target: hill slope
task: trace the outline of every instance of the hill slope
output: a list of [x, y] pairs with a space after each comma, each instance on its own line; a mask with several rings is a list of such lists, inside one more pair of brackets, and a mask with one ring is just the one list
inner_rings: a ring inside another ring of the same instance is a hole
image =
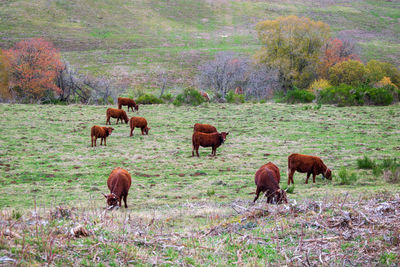
[[195, 69], [200, 61], [210, 58], [216, 51], [231, 50], [251, 55], [259, 46], [254, 30], [254, 26], [258, 21], [294, 14], [324, 21], [330, 25], [334, 35], [352, 39], [357, 42], [360, 48], [363, 60], [374, 58], [400, 64], [400, 1], [343, 1], [337, 2], [328, 0], [308, 1], [288, 0], [284, 1], [186, 0], [159, 1], [155, 0], [112, 1], [100, 0], [37, 0], [0, 1], [0, 47], [7, 48], [20, 39], [40, 36], [53, 41], [61, 50], [65, 58], [78, 68], [97, 74], [105, 74], [130, 81], [134, 84], [144, 84], [152, 87], [158, 72], [165, 70], [169, 72], [176, 84], [191, 84]]

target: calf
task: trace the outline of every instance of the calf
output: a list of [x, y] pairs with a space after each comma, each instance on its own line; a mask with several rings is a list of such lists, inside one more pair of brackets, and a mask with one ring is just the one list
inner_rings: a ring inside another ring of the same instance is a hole
[[118, 109], [108, 108], [106, 112], [106, 118], [107, 116], [106, 125], [109, 124], [111, 125], [110, 121], [110, 117], [115, 118], [117, 118], [117, 123], [116, 123], [117, 125], [120, 119], [122, 124], [123, 119], [127, 125], [129, 120], [127, 115], [125, 111], [121, 109]]
[[111, 173], [107, 181], [107, 185], [111, 193], [107, 195], [103, 194], [107, 200], [107, 205], [112, 207], [118, 205], [121, 207], [122, 198], [125, 204], [125, 208], [128, 208], [127, 203], [127, 198], [129, 189], [131, 185], [131, 176], [127, 170], [117, 167]]
[[267, 197], [267, 203], [275, 203], [279, 204], [285, 202], [283, 203], [288, 203], [287, 199], [286, 192], [279, 187], [280, 176], [280, 172], [278, 167], [274, 163], [269, 162], [259, 168], [255, 175], [255, 183], [257, 187], [256, 191], [256, 195], [253, 201], [254, 203], [258, 199], [261, 192], [264, 192]]
[[199, 153], [198, 152], [199, 146], [206, 147], [212, 147], [212, 156], [216, 156], [216, 150], [219, 146], [225, 142], [226, 138], [226, 137], [229, 133], [225, 132], [217, 133], [219, 132], [211, 133], [194, 132], [192, 136], [192, 156], [194, 156], [194, 152], [196, 149], [196, 153], [197, 157], [199, 157]]
[[93, 147], [93, 143], [95, 147], [96, 145], [97, 138], [101, 138], [101, 144], [99, 145], [102, 145], [104, 138], [104, 144], [106, 147], [106, 138], [111, 134], [114, 129], [115, 128], [109, 127], [103, 127], [95, 125], [91, 129], [91, 147]]
[[207, 124], [203, 124], [197, 123], [195, 124], [194, 125], [194, 132], [213, 133], [218, 131], [217, 130], [214, 126]]
[[119, 97], [118, 100], [118, 109], [122, 109], [122, 106], [128, 106], [128, 113], [130, 107], [133, 113], [134, 111], [133, 109], [134, 107], [137, 112], [139, 109], [139, 107], [133, 99], [123, 97]]
[[307, 177], [305, 182], [307, 185], [310, 174], [313, 174], [313, 183], [315, 183], [315, 179], [316, 175], [321, 174], [325, 179], [332, 180], [331, 170], [327, 168], [327, 167], [320, 158], [315, 156], [305, 155], [294, 153], [296, 154], [291, 154], [288, 158], [288, 186], [290, 183], [294, 184], [293, 177], [295, 171], [302, 173], [307, 173]]
[[133, 135], [134, 128], [141, 128], [142, 135], [146, 134], [147, 136], [150, 129], [151, 128], [147, 127], [147, 121], [145, 118], [141, 117], [132, 117], [130, 120], [130, 136], [134, 136]]

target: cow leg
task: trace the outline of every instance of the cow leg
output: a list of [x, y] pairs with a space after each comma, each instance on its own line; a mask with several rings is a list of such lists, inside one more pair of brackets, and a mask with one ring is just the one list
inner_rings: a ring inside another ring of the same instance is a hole
[[99, 145], [102, 145], [103, 141], [103, 137], [101, 137], [101, 144]]
[[91, 136], [91, 147], [93, 147], [93, 143], [94, 139], [93, 141], [94, 137], [95, 136]]
[[195, 147], [192, 143], [192, 157], [194, 157], [194, 153]]
[[256, 195], [253, 201], [253, 203], [259, 198], [260, 190], [258, 186], [256, 190]]
[[200, 146], [196, 146], [195, 148], [197, 157], [199, 157], [199, 151], [198, 153], [199, 147]]
[[107, 116], [106, 121], [106, 125], [108, 124], [112, 124], [110, 122], [110, 117]]
[[125, 208], [128, 208], [127, 203], [127, 195], [124, 195], [123, 197], [125, 205]]
[[106, 146], [106, 137], [104, 137], [104, 146]]
[[134, 128], [131, 128], [130, 135], [130, 136], [134, 136], [133, 135]]
[[294, 184], [293, 177], [293, 176], [295, 172], [295, 170], [289, 169], [288, 170], [289, 174], [288, 179], [288, 185], [290, 185], [290, 183]]
[[142, 135], [144, 135], [144, 128], [142, 126], [141, 131]]
[[313, 175], [313, 183], [315, 183], [316, 176], [316, 172], [314, 170]]
[[96, 135], [94, 141], [94, 145], [96, 148], [97, 137]]
[[307, 177], [305, 183], [306, 184], [308, 184], [308, 180], [310, 176], [311, 172], [309, 172], [307, 173]]

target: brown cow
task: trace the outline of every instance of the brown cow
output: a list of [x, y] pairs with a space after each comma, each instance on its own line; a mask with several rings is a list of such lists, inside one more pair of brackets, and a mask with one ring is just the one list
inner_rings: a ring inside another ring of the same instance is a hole
[[315, 183], [315, 179], [316, 175], [321, 174], [325, 178], [332, 181], [332, 176], [331, 171], [323, 162], [320, 158], [315, 156], [305, 155], [294, 153], [296, 154], [291, 154], [288, 158], [288, 186], [290, 183], [294, 184], [293, 177], [295, 171], [302, 173], [307, 173], [307, 177], [305, 182], [307, 185], [310, 174], [313, 174], [313, 183]]
[[237, 88], [236, 86], [235, 93], [236, 94], [243, 94], [244, 93], [243, 89], [239, 86]]
[[134, 136], [133, 135], [134, 128], [141, 128], [142, 135], [146, 134], [147, 136], [148, 134], [148, 133], [151, 128], [147, 127], [147, 121], [145, 118], [141, 117], [132, 117], [130, 120], [130, 136]]
[[101, 144], [100, 144], [101, 146], [104, 138], [104, 144], [106, 147], [106, 138], [111, 134], [114, 129], [115, 128], [109, 127], [103, 127], [95, 125], [91, 129], [91, 147], [93, 147], [93, 142], [95, 147], [96, 145], [97, 138], [101, 138]]
[[117, 125], [120, 119], [122, 124], [123, 119], [127, 125], [129, 119], [125, 111], [121, 109], [108, 108], [106, 112], [106, 125], [109, 124], [111, 125], [110, 121], [110, 117], [115, 118], [117, 118], [117, 121], [116, 123]]
[[118, 100], [118, 109], [122, 109], [122, 106], [128, 106], [128, 113], [130, 107], [133, 113], [134, 112], [133, 107], [134, 107], [137, 112], [139, 109], [139, 105], [137, 105], [135, 101], [132, 99], [123, 97], [119, 97]]
[[197, 157], [199, 157], [199, 153], [198, 152], [199, 146], [206, 147], [212, 147], [212, 156], [216, 156], [216, 150], [219, 146], [225, 142], [226, 138], [226, 137], [229, 133], [225, 132], [217, 133], [219, 132], [211, 133], [194, 132], [192, 136], [192, 156], [194, 156], [194, 152], [196, 149], [196, 153]]
[[261, 192], [264, 192], [267, 197], [267, 203], [275, 203], [279, 204], [283, 202], [288, 203], [287, 199], [286, 192], [279, 187], [280, 173], [279, 168], [274, 164], [270, 162], [262, 166], [258, 170], [255, 175], [255, 183], [257, 187], [256, 191], [256, 195], [253, 201], [254, 203], [258, 199]]
[[196, 132], [211, 133], [217, 132], [217, 130], [214, 126], [207, 124], [203, 124], [198, 123], [194, 124], [194, 132]]
[[122, 198], [125, 204], [125, 208], [128, 208], [127, 203], [127, 198], [129, 189], [131, 185], [131, 176], [127, 170], [117, 167], [111, 173], [107, 181], [107, 185], [111, 193], [107, 195], [103, 194], [107, 200], [107, 204], [112, 207], [118, 205], [121, 207]]
[[209, 101], [210, 99], [208, 93], [207, 93], [203, 91], [200, 92], [200, 93], [206, 101]]

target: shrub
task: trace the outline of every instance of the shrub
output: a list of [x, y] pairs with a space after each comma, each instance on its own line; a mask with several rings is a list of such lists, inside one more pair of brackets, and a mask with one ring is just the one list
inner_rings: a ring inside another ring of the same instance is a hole
[[400, 181], [400, 168], [395, 166], [390, 169], [385, 171], [384, 170], [383, 176], [384, 180], [389, 183], [399, 183]]
[[315, 98], [315, 97], [314, 93], [310, 92], [310, 91], [298, 89], [294, 89], [287, 92], [287, 94], [285, 98], [285, 102], [293, 104], [294, 103], [308, 103], [312, 102]]
[[365, 103], [373, 105], [389, 105], [393, 102], [394, 98], [391, 92], [384, 88], [369, 88], [365, 89], [364, 97]]
[[342, 84], [338, 86], [333, 86], [320, 91], [317, 99], [318, 103], [327, 104], [337, 104], [340, 106], [364, 105], [363, 95], [358, 88], [354, 88], [351, 86], [346, 84]]
[[390, 78], [388, 77], [384, 77], [377, 83], [376, 83], [374, 87], [377, 88], [381, 88], [385, 89], [391, 93], [395, 102], [399, 101], [400, 91], [399, 87], [398, 87], [393, 83], [392, 83]]
[[364, 155], [364, 158], [362, 159], [357, 159], [357, 165], [359, 169], [373, 169], [376, 165], [375, 161]]
[[236, 94], [232, 91], [229, 91], [226, 97], [227, 102], [230, 103], [244, 103], [245, 101], [244, 95], [242, 94]]
[[368, 76], [368, 78], [371, 83], [375, 83], [380, 81], [385, 77], [389, 77], [391, 81], [392, 82], [398, 87], [400, 87], [400, 70], [395, 67], [395, 66], [389, 63], [377, 61], [378, 60], [372, 60], [367, 63], [366, 68]]
[[318, 79], [320, 80], [315, 80], [310, 86], [308, 89], [308, 91], [315, 93], [314, 94], [319, 92], [320, 91], [325, 89], [331, 87], [330, 82], [324, 79]]
[[340, 179], [340, 184], [343, 185], [348, 185], [353, 184], [357, 181], [357, 177], [356, 173], [352, 172], [353, 173], [349, 173], [345, 167], [342, 167], [339, 172], [338, 175]]
[[144, 94], [140, 96], [139, 96], [136, 101], [137, 104], [162, 104], [165, 102], [161, 99], [156, 97], [155, 95], [151, 94]]
[[336, 86], [342, 83], [358, 87], [367, 83], [367, 71], [363, 63], [359, 61], [353, 60], [349, 60], [337, 64], [331, 68], [330, 67], [329, 74], [329, 80], [331, 84]]
[[204, 97], [196, 90], [192, 88], [186, 88], [183, 93], [182, 93], [178, 95], [177, 96], [173, 102], [174, 105], [179, 106], [183, 104], [188, 104], [193, 106], [197, 106], [201, 104], [205, 101]]
[[171, 102], [173, 99], [173, 95], [170, 93], [166, 93], [168, 94], [163, 94], [161, 97], [161, 99], [167, 102]]

